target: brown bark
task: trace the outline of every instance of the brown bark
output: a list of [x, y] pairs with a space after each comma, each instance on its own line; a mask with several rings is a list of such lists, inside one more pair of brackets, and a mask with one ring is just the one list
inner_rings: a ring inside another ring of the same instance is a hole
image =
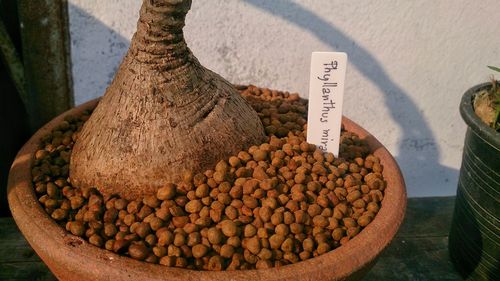
[[203, 67], [193, 55], [185, 43], [182, 31], [186, 14], [190, 7], [191, 0], [143, 0], [136, 32], [132, 39], [130, 48], [103, 98], [83, 128], [73, 150], [70, 166], [70, 177], [73, 184], [80, 187], [97, 187], [104, 195], [117, 194], [129, 199], [153, 192], [166, 183], [179, 181], [184, 171], [201, 172], [214, 166], [216, 162], [236, 153], [245, 147], [262, 142], [264, 138], [263, 127], [256, 113], [239, 94], [231, 84], [215, 73]]

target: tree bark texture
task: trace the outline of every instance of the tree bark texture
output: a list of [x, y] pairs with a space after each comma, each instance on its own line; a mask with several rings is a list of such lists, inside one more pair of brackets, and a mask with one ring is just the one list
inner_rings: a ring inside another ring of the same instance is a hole
[[187, 46], [182, 31], [186, 14], [190, 7], [192, 0], [143, 0], [136, 32], [132, 39], [130, 48], [100, 103], [84, 126], [73, 149], [70, 166], [70, 178], [73, 185], [80, 187], [96, 187], [105, 195], [118, 194], [128, 199], [152, 193], [168, 182], [178, 182], [185, 171], [200, 172], [213, 168], [218, 161], [254, 144], [258, 144], [265, 139], [263, 127], [256, 113], [239, 94], [231, 84], [217, 74], [201, 66]]

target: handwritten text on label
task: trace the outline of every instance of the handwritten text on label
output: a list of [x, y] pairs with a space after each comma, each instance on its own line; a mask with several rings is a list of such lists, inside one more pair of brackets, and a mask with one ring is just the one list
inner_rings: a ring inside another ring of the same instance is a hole
[[318, 146], [323, 152], [330, 152], [338, 157], [342, 112], [342, 108], [345, 77], [347, 61], [347, 54], [339, 52], [313, 52], [311, 59], [308, 118], [307, 141]]

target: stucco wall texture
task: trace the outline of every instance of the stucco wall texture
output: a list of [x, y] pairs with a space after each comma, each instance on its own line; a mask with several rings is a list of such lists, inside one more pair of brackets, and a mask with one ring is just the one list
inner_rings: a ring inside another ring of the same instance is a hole
[[[471, 1], [464, 0], [420, 1], [384, 0], [377, 1], [321, 0], [249, 0], [235, 1], [195, 0], [187, 17], [185, 32], [187, 42], [202, 63], [234, 83], [249, 84], [300, 93], [307, 98], [310, 57], [312, 51], [344, 51], [349, 57], [344, 104], [344, 114], [371, 132], [393, 153], [402, 168], [410, 197], [455, 195], [465, 130], [465, 126], [459, 115], [458, 107], [461, 96], [469, 87], [488, 80], [492, 73], [485, 65], [500, 65], [500, 7], [497, 0]], [[69, 13], [71, 40], [71, 53], [75, 100], [78, 104], [103, 94], [128, 47], [130, 38], [134, 32], [141, 0], [69, 0]]]

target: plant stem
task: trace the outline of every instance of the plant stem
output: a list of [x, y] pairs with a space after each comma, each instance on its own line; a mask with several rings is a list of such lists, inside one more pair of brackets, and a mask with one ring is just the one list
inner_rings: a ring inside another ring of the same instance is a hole
[[0, 18], [0, 53], [2, 60], [6, 66], [10, 76], [22, 101], [24, 104], [25, 108], [28, 108], [28, 98], [25, 86], [25, 80], [23, 64], [20, 59], [14, 45], [11, 40], [4, 25], [2, 20]]

